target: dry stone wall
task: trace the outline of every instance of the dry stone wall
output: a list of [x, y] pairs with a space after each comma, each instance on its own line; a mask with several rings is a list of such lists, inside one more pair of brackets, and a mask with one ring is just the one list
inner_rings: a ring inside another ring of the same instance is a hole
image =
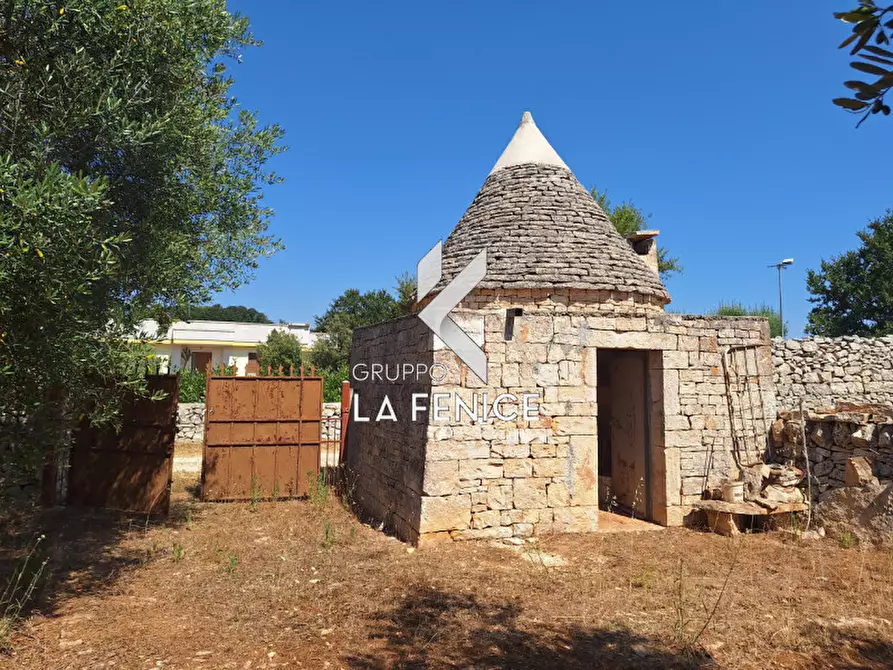
[[852, 337], [828, 338], [820, 337], [783, 340], [777, 338], [772, 341], [772, 352], [778, 405], [781, 409], [797, 410], [802, 397], [807, 409], [814, 410], [833, 407], [837, 402], [872, 403], [893, 404], [893, 336], [877, 338]]
[[[347, 437], [347, 461], [349, 493], [363, 515], [377, 521], [406, 541], [416, 542], [418, 535], [427, 425], [425, 421], [412, 422], [404, 411], [411, 406], [412, 393], [429, 394], [431, 380], [411, 378], [392, 382], [352, 379], [352, 412]], [[432, 360], [432, 335], [429, 329], [414, 315], [354, 331], [350, 361], [351, 370], [356, 364], [398, 366], [405, 364], [431, 365]], [[374, 421], [385, 397], [401, 414], [396, 421]], [[357, 420], [358, 416], [368, 421]]]
[[[205, 403], [178, 403], [176, 442], [202, 442], [204, 438]], [[321, 430], [323, 441], [336, 441], [340, 439], [340, 423], [334, 419], [340, 416], [340, 402], [323, 403], [322, 415], [323, 419]]]
[[[866, 457], [872, 465], [873, 474], [880, 479], [893, 479], [893, 410], [885, 412], [854, 411], [826, 412], [822, 413], [806, 411], [805, 416], [805, 429], [811, 474], [815, 485], [814, 493], [818, 494], [830, 488], [840, 488], [846, 485], [845, 477], [847, 460], [854, 457]], [[800, 413], [783, 411], [772, 427], [773, 448], [779, 458], [804, 465], [802, 422]]]
[[179, 403], [177, 413], [177, 427], [176, 442], [203, 442], [204, 436], [205, 403]]

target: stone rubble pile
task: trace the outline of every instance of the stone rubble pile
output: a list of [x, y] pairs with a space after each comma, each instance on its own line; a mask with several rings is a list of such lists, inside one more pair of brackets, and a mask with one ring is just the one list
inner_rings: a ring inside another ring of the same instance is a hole
[[840, 403], [832, 410], [806, 411], [803, 417], [797, 412], [780, 411], [770, 430], [770, 447], [773, 459], [795, 463], [804, 467], [801, 428], [805, 420], [807, 451], [816, 494], [826, 490], [846, 486], [847, 460], [856, 457], [865, 457], [871, 463], [874, 475], [880, 479], [890, 479], [893, 475], [893, 406], [873, 405], [855, 405]]
[[783, 504], [802, 503], [806, 500], [800, 487], [805, 474], [798, 468], [775, 463], [770, 464], [760, 463], [746, 468], [744, 474], [745, 490], [744, 494], [745, 500], [755, 502], [769, 509], [774, 509]]

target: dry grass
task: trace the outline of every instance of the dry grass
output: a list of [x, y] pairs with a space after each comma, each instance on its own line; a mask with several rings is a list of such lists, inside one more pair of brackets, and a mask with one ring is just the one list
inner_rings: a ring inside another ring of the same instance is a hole
[[[802, 544], [777, 534], [749, 535], [735, 540], [689, 530], [543, 538], [537, 549], [566, 558], [562, 567], [546, 567], [542, 561], [525, 561], [519, 552], [482, 543], [444, 544], [416, 551], [359, 523], [337, 501], [260, 503], [253, 513], [248, 503], [202, 504], [189, 501], [184, 492], [166, 523], [74, 510], [19, 514], [0, 520], [8, 531], [0, 548], [0, 570], [11, 563], [36, 527], [46, 532], [52, 573], [35, 611], [14, 639], [15, 655], [0, 657], [1, 668], [261, 668], [282, 666], [312, 668], [569, 668], [574, 667], [647, 668], [890, 668], [893, 662], [893, 553], [841, 548], [835, 541]], [[716, 604], [734, 557], [734, 566], [721, 600]]]

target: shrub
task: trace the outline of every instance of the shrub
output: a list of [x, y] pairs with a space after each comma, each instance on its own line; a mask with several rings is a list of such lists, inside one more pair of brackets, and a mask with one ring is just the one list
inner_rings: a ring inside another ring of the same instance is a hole
[[284, 371], [288, 371], [289, 367], [293, 366], [296, 372], [302, 364], [302, 346], [299, 339], [291, 333], [275, 330], [269, 334], [266, 342], [259, 345], [257, 353], [259, 366], [262, 371], [269, 367], [276, 371], [281, 365]]
[[206, 377], [204, 372], [197, 370], [180, 370], [179, 391], [179, 402], [184, 403], [199, 403], [205, 401]]
[[339, 402], [341, 399], [341, 390], [342, 382], [348, 380], [349, 376], [348, 367], [348, 363], [343, 363], [335, 367], [318, 369], [317, 374], [323, 377], [323, 398], [324, 402]]

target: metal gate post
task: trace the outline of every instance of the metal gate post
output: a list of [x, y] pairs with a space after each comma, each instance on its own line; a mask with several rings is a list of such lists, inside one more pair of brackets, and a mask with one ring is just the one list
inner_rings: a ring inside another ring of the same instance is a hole
[[350, 382], [346, 380], [342, 382], [341, 393], [340, 424], [340, 444], [339, 465], [345, 465], [346, 447], [346, 440], [349, 417], [351, 396]]

